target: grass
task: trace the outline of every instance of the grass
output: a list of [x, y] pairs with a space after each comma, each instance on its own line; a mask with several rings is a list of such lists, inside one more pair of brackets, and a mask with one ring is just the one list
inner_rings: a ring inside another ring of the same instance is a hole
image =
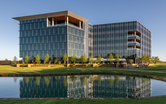
[[[166, 73], [155, 72], [151, 72], [151, 70], [164, 70], [166, 71], [165, 66], [166, 68], [166, 64], [162, 65], [164, 64], [158, 64], [154, 65], [151, 65], [149, 68], [145, 69], [126, 70], [124, 69], [125, 70], [120, 70], [116, 68], [110, 67], [102, 67], [92, 68], [94, 67], [88, 68], [68, 68], [66, 67], [62, 68], [62, 67], [60, 68], [56, 67], [58, 68], [52, 67], [34, 67], [36, 68], [32, 67], [28, 68], [29, 67], [23, 67], [25, 68], [19, 67], [19, 68], [8, 65], [0, 65], [0, 74], [65, 74], [76, 73], [74, 74], [81, 73], [110, 73], [131, 74], [147, 75], [151, 76], [164, 77], [164, 78], [166, 77]], [[162, 66], [162, 69], [161, 68]], [[147, 71], [144, 71], [145, 70]]]
[[21, 99], [17, 100], [19, 99], [5, 100], [7, 99], [3, 100], [0, 100], [0, 104], [166, 104], [166, 97], [158, 97], [154, 98], [150, 98], [138, 99], [140, 100], [136, 99], [119, 99], [121, 100], [117, 99], [107, 99], [101, 100], [103, 99], [98, 99], [92, 100], [88, 99], [84, 100], [86, 99], [62, 99], [64, 100], [58, 99], [39, 99], [41, 100], [35, 99]]
[[166, 64], [164, 63], [160, 63], [158, 64], [150, 64], [148, 68], [144, 68], [143, 70], [147, 70], [160, 71], [165, 71], [166, 73]]

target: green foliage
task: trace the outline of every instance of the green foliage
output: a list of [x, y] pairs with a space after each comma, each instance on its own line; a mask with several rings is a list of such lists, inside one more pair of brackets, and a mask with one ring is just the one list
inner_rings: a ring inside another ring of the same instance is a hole
[[140, 64], [141, 62], [141, 58], [137, 58], [136, 61], [136, 63]]
[[49, 60], [49, 64], [53, 63], [51, 62], [53, 61]]
[[81, 59], [82, 63], [86, 63], [87, 62], [87, 58], [85, 54], [82, 56], [81, 55]]
[[143, 55], [141, 59], [142, 63], [145, 63], [146, 61], [146, 56]]
[[159, 58], [157, 57], [153, 57], [152, 56], [151, 61], [156, 64], [157, 63], [159, 62]]
[[44, 60], [44, 64], [48, 63], [49, 61], [49, 54], [47, 53]]
[[56, 64], [58, 60], [56, 58], [54, 61], [54, 64]]
[[141, 59], [142, 63], [148, 63], [146, 62], [150, 63], [151, 61], [151, 57], [149, 56], [145, 56], [143, 55]]
[[63, 57], [64, 64], [66, 64], [68, 59], [68, 57], [66, 53], [65, 53]]
[[31, 63], [35, 64], [35, 60], [36, 60], [34, 56], [32, 56], [31, 59]]
[[76, 56], [74, 54], [71, 59], [72, 63], [75, 64], [76, 60]]
[[40, 64], [41, 63], [39, 53], [38, 55], [37, 53], [35, 62], [38, 64]]
[[99, 61], [95, 60], [95, 64], [96, 63]]
[[129, 59], [129, 61], [128, 61], [131, 65], [133, 63], [133, 59]]
[[108, 58], [110, 61], [111, 64], [112, 62], [113, 57], [114, 58], [112, 53], [110, 53], [108, 57]]
[[93, 55], [91, 55], [90, 58], [90, 63], [93, 63], [94, 62], [93, 57]]
[[29, 57], [27, 56], [25, 56], [25, 62], [27, 65], [29, 61]]
[[149, 56], [146, 57], [146, 62], [150, 63], [151, 61], [151, 57]]
[[115, 62], [117, 62], [117, 64], [120, 60], [119, 55], [116, 55], [115, 58]]
[[14, 55], [13, 64], [17, 64], [17, 57], [15, 56]]
[[101, 63], [101, 55], [99, 54], [97, 58], [97, 62], [100, 63]]
[[61, 64], [61, 61], [58, 61], [58, 64]]

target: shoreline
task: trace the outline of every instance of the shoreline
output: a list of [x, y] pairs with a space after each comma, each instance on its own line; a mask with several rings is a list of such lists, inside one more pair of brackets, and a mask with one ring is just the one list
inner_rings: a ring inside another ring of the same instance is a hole
[[113, 99], [139, 99], [137, 100], [142, 99], [151, 98], [155, 98], [166, 97], [166, 95], [161, 95], [157, 96], [153, 96], [145, 97], [135, 98], [137, 97], [125, 98], [120, 97], [118, 98], [119, 97], [115, 98], [110, 98], [112, 97], [108, 98], [110, 97], [104, 98], [99, 97], [101, 98], [62, 98], [64, 97], [58, 98], [0, 98], [0, 100], [46, 100], [51, 99], [64, 100], [85, 100], [83, 99], [88, 100], [100, 100]]
[[124, 72], [126, 73], [112, 72], [73, 72], [69, 73], [51, 73], [47, 74], [49, 73], [45, 74], [28, 74], [30, 73], [26, 74], [0, 74], [0, 77], [32, 77], [47, 76], [56, 76], [71, 75], [94, 75], [99, 74], [102, 75], [100, 74], [107, 75], [121, 75], [134, 76], [141, 77], [150, 78], [163, 81], [166, 81], [166, 77], [161, 77], [153, 75], [149, 75], [136, 73], [128, 73]]

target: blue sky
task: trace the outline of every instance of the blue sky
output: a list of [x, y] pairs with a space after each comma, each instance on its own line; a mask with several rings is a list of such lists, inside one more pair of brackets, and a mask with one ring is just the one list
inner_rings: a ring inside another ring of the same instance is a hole
[[91, 24], [109, 23], [116, 22], [131, 21], [136, 20], [138, 21], [146, 27], [152, 32], [152, 56], [159, 56], [160, 59], [166, 61], [166, 31], [165, 33], [166, 27], [166, 0], [1, 0], [0, 7], [0, 60], [7, 58], [8, 59], [13, 59], [14, 56], [19, 56], [19, 42], [18, 38], [19, 34], [19, 30], [18, 21], [13, 20], [12, 17], [24, 16], [29, 15], [45, 13], [52, 12], [67, 10], [69, 10], [84, 17], [88, 19]]

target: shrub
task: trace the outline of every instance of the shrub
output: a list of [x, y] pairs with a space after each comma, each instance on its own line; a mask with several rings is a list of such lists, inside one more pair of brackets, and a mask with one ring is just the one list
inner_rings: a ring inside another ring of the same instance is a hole
[[58, 64], [61, 64], [61, 61], [58, 61]]

